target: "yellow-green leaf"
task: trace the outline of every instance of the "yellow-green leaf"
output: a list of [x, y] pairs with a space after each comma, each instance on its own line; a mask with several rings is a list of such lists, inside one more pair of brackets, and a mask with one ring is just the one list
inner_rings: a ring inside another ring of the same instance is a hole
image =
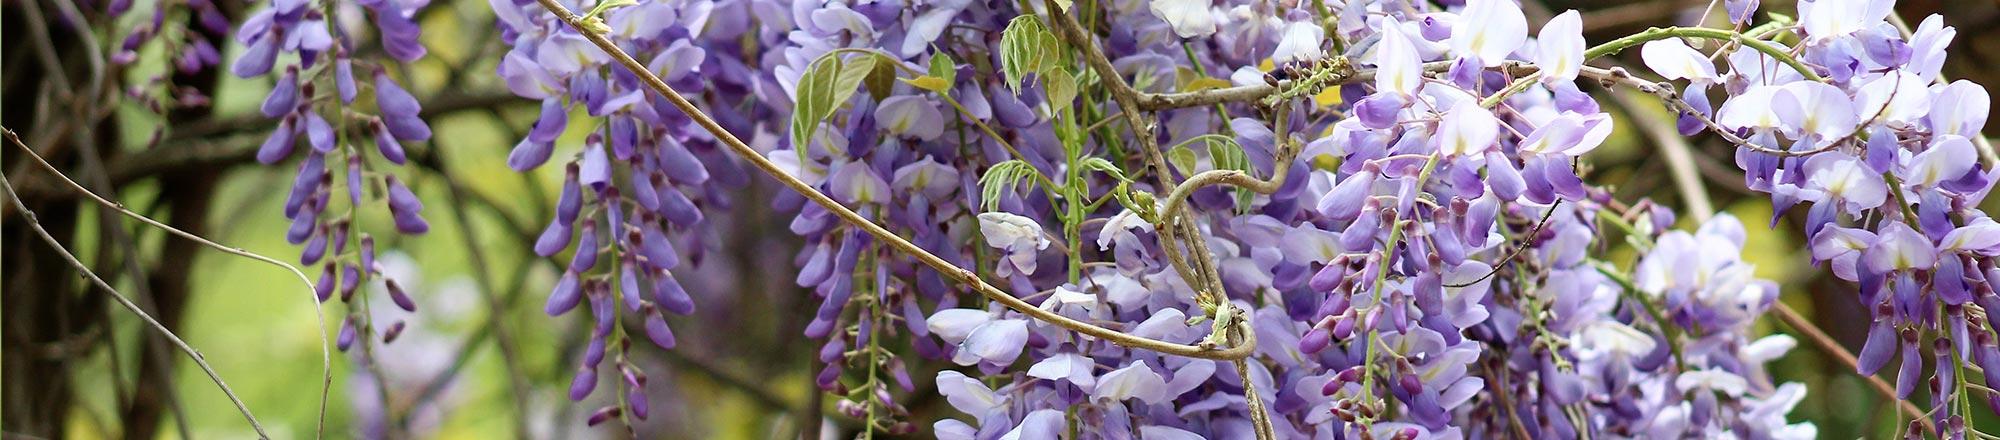
[[1168, 152], [1167, 157], [1168, 161], [1179, 171], [1184, 174], [1193, 174], [1198, 164], [1198, 159], [1194, 151], [1184, 146], [1178, 146]]
[[793, 143], [797, 146], [802, 155], [805, 150], [804, 146], [810, 142], [810, 136], [824, 118], [832, 98], [832, 87], [841, 67], [841, 60], [834, 56], [826, 56], [814, 61], [799, 81], [794, 96], [795, 102], [792, 120]]
[[1051, 69], [1044, 74], [1043, 84], [1049, 99], [1049, 104], [1052, 111], [1067, 107], [1072, 103], [1077, 95], [1077, 81], [1066, 69]]
[[821, 118], [831, 117], [831, 110], [837, 108], [850, 99], [864, 81], [873, 71], [877, 63], [877, 56], [870, 55], [858, 57], [848, 60], [840, 66], [839, 74], [832, 88], [833, 98], [829, 103], [828, 109], [828, 115]]
[[899, 78], [900, 80], [917, 88], [943, 94], [948, 94], [950, 86], [949, 82], [943, 78], [929, 75], [926, 75], [915, 78]]
[[879, 101], [887, 97], [892, 93], [897, 77], [895, 64], [897, 60], [889, 59], [883, 55], [873, 55], [868, 58], [875, 59], [873, 68], [865, 79], [864, 83], [872, 98]]
[[1208, 77], [1200, 77], [1190, 81], [1182, 87], [1182, 92], [1190, 92], [1226, 88], [1233, 86], [1231, 82], [1223, 79]]
[[934, 54], [930, 61], [928, 75], [942, 79], [946, 88], [954, 84], [957, 67], [955, 60], [947, 53], [940, 51]]
[[1018, 92], [1022, 80], [1029, 73], [1043, 74], [1060, 63], [1060, 44], [1056, 38], [1035, 15], [1022, 15], [1013, 19], [1003, 31], [1000, 45], [1002, 70], [1009, 86]]

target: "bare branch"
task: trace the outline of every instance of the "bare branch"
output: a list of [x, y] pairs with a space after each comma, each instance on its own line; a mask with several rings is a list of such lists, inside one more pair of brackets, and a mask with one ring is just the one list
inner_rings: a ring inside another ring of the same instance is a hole
[[[104, 165], [111, 184], [118, 185], [177, 170], [213, 169], [252, 162], [263, 138], [276, 122], [253, 112], [248, 116], [207, 119], [175, 131], [164, 139], [160, 147], [109, 158]], [[466, 93], [450, 92], [423, 101], [425, 106], [419, 116], [425, 119], [466, 110], [491, 108], [499, 105], [525, 102], [503, 90], [487, 90]], [[59, 183], [31, 176], [19, 180], [17, 190], [28, 199], [45, 199], [69, 194]]]
[[[321, 336], [322, 366], [322, 387], [319, 406], [320, 420], [315, 434], [323, 432], [325, 409], [332, 379], [330, 366], [331, 352], [321, 305], [317, 298], [313, 282], [301, 271], [288, 263], [238, 248], [223, 245], [194, 234], [186, 232], [129, 210], [119, 203], [108, 200], [85, 188], [65, 175], [21, 141], [17, 133], [8, 128], [0, 127], [0, 134], [4, 134], [8, 141], [24, 152], [40, 166], [57, 177], [71, 188], [101, 205], [114, 209], [124, 215], [156, 228], [226, 253], [256, 260], [284, 268], [292, 272], [305, 286], [306, 297], [312, 303]], [[32, 218], [9, 183], [6, 190], [23, 215]]]
[[[0, 175], [0, 189], [4, 189], [12, 206], [22, 214], [24, 223], [77, 270], [129, 311], [141, 318], [152, 328], [170, 341], [191, 359], [221, 390], [250, 424], [260, 437], [268, 439], [269, 435], [247, 407], [198, 351], [190, 346], [183, 340], [89, 269], [87, 265], [79, 260], [39, 224], [35, 214], [27, 208], [15, 192], [10, 181]], [[9, 139], [16, 138], [11, 130], [6, 133]]]

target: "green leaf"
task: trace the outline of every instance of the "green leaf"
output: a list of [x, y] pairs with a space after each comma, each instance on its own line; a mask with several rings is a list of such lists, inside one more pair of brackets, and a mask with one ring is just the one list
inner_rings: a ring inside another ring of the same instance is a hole
[[950, 90], [950, 82], [940, 77], [929, 75], [924, 75], [916, 78], [897, 78], [901, 81], [921, 89], [942, 94], [949, 94]]
[[588, 11], [583, 17], [586, 19], [600, 18], [604, 13], [614, 9], [638, 4], [637, 0], [607, 0], [597, 4]]
[[1016, 159], [998, 163], [991, 167], [981, 176], [980, 181], [982, 196], [982, 205], [986, 211], [996, 209], [1000, 198], [1008, 192], [1013, 191], [1024, 182], [1032, 189], [1037, 183], [1033, 178], [1039, 171], [1029, 164], [1020, 160]]
[[[1216, 136], [1206, 138], [1206, 142], [1214, 169], [1236, 170], [1254, 174], [1248, 159], [1243, 150], [1242, 146], [1232, 138]], [[1238, 212], [1247, 212], [1254, 200], [1255, 193], [1243, 188], [1232, 188], [1236, 208]]]
[[1178, 146], [1168, 152], [1167, 157], [1168, 161], [1179, 171], [1184, 174], [1194, 174], [1198, 164], [1198, 159], [1195, 152], [1191, 149], [1184, 146]]
[[1241, 148], [1233, 139], [1221, 138], [1210, 138], [1207, 143], [1213, 167], [1217, 169], [1228, 169], [1248, 171], [1248, 161]]
[[871, 54], [847, 60], [839, 58], [840, 53], [834, 52], [822, 56], [809, 65], [797, 86], [791, 128], [794, 144], [802, 163], [807, 160], [806, 152], [812, 136], [822, 122], [831, 117], [835, 110], [850, 99], [860, 86], [875, 70], [879, 54]]
[[930, 61], [928, 75], [934, 77], [941, 79], [945, 87], [948, 87], [955, 84], [955, 78], [957, 69], [957, 65], [954, 59], [947, 53], [940, 51], [934, 54]]
[[1106, 174], [1123, 183], [1129, 181], [1122, 170], [1108, 160], [1100, 157], [1090, 157], [1082, 161], [1081, 165], [1084, 169], [1096, 171]]
[[877, 63], [878, 55], [868, 55], [851, 59], [842, 64], [832, 90], [833, 95], [828, 107], [826, 116], [822, 116], [821, 119], [831, 116], [831, 111], [849, 100], [867, 77], [873, 72]]
[[1059, 68], [1051, 69], [1043, 75], [1044, 87], [1049, 99], [1049, 104], [1052, 112], [1056, 112], [1069, 106], [1074, 100], [1077, 95], [1077, 80], [1067, 70]]
[[835, 56], [829, 55], [816, 60], [808, 66], [806, 72], [799, 81], [795, 93], [795, 102], [791, 125], [793, 143], [803, 164], [811, 136], [830, 111], [834, 85], [842, 64], [841, 60]]
[[1023, 78], [1029, 73], [1044, 74], [1060, 63], [1059, 52], [1061, 45], [1056, 38], [1035, 15], [1022, 15], [1015, 17], [1003, 31], [1000, 45], [1002, 70], [1009, 86], [1018, 92]]
[[897, 79], [896, 68], [897, 60], [889, 59], [882, 55], [877, 54], [867, 57], [873, 60], [873, 68], [865, 78], [864, 83], [871, 96], [874, 100], [879, 101], [890, 96]]

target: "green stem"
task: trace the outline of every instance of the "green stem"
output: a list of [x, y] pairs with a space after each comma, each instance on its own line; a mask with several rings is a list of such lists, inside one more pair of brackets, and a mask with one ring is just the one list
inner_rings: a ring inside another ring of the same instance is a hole
[[[1015, 158], [1030, 163], [1025, 156], [1002, 136], [978, 118], [975, 117], [954, 98], [947, 93], [937, 93], [940, 97], [953, 107], [963, 120], [970, 122], [1001, 146]], [[1039, 169], [1035, 169], [1034, 176], [1039, 184], [1043, 185], [1043, 188], [1058, 188], [1050, 178], [1042, 173]]]
[[[1187, 58], [1194, 67], [1195, 71], [1202, 75], [1203, 77], [1207, 77], [1206, 68], [1197, 56], [1191, 43], [1183, 41], [1181, 45]], [[1224, 133], [1233, 136], [1234, 134], [1229, 122], [1231, 118], [1227, 109], [1220, 101], [1214, 104], [1217, 114], [1221, 116], [1222, 123], [1220, 125]]]
[[1732, 41], [1768, 55], [1792, 68], [1808, 79], [1819, 82], [1825, 82], [1824, 78], [1782, 48], [1770, 42], [1751, 38], [1732, 30], [1694, 27], [1669, 27], [1667, 28], [1652, 28], [1642, 32], [1601, 44], [1585, 51], [1584, 60], [1589, 60], [1619, 53], [1626, 49], [1651, 41], [1672, 38], [1698, 38], [1723, 41]]
[[[1379, 307], [1382, 303], [1381, 294], [1385, 285], [1388, 274], [1393, 266], [1392, 260], [1397, 246], [1402, 238], [1404, 212], [1398, 210], [1389, 224], [1392, 229], [1384, 249], [1384, 257], [1373, 284], [1374, 302], [1370, 307]], [[1366, 339], [1366, 353], [1362, 365], [1366, 366], [1375, 365], [1379, 334], [1375, 329], [1371, 328]], [[1439, 161], [1440, 155], [1432, 154], [1417, 176], [1416, 187], [1420, 192]], [[1373, 388], [1375, 374], [1364, 372], [1362, 387], [1364, 403], [1375, 400]], [[1364, 422], [1364, 427], [1369, 425]]]
[[1683, 371], [1688, 370], [1679, 340], [1681, 331], [1667, 319], [1658, 305], [1644, 297], [1634, 283], [1624, 274], [1618, 271], [1607, 262], [1599, 261], [1592, 261], [1594, 268], [1600, 273], [1620, 285], [1633, 301], [1640, 303], [1648, 314], [1665, 334], [1667, 342], [1677, 366]]
[[1541, 71], [1537, 71], [1516, 79], [1505, 88], [1494, 93], [1480, 102], [1481, 107], [1490, 109], [1500, 104], [1504, 99], [1527, 89], [1539, 79], [1543, 76]]
[[1616, 227], [1627, 235], [1627, 237], [1635, 241], [1639, 248], [1642, 250], [1652, 247], [1652, 242], [1650, 238], [1643, 234], [1637, 233], [1636, 226], [1615, 214], [1604, 210], [1597, 210], [1597, 217]]
[[1883, 176], [1890, 189], [1890, 193], [1900, 208], [1905, 223], [1918, 232], [1923, 232], [1923, 227], [1918, 221], [1918, 217], [1912, 206], [1908, 201], [1903, 193], [1903, 183], [1900, 178], [1892, 173], [1884, 172]]

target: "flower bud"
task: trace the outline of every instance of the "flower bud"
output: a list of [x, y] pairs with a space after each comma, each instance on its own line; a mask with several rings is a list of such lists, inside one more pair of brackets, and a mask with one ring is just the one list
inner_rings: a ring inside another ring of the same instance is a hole
[[675, 336], [668, 326], [662, 315], [656, 310], [652, 310], [646, 315], [644, 327], [647, 337], [655, 344], [665, 349], [673, 349], [676, 345]]
[[356, 339], [356, 332], [352, 318], [343, 319], [342, 327], [337, 339], [336, 344], [337, 349], [344, 352], [351, 348]]
[[323, 271], [314, 287], [317, 297], [320, 302], [324, 302], [331, 298], [331, 294], [338, 284], [335, 271], [336, 263], [329, 261], [323, 266]]
[[384, 278], [386, 289], [391, 299], [397, 306], [408, 312], [416, 312], [416, 305], [413, 300], [409, 297], [395, 280], [390, 278]]
[[621, 408], [615, 405], [611, 405], [602, 408], [592, 413], [587, 420], [587, 426], [595, 426], [620, 416], [622, 412]]
[[626, 394], [627, 406], [631, 409], [633, 417], [639, 420], [643, 420], [647, 419], [649, 412], [649, 404], [647, 398], [644, 394], [642, 388], [635, 387], [627, 390], [627, 396]]
[[563, 314], [576, 307], [580, 302], [582, 298], [579, 286], [578, 273], [566, 271], [559, 280], [549, 295], [544, 311], [551, 316], [557, 316]]
[[374, 136], [378, 152], [387, 160], [398, 165], [405, 164], [407, 159], [406, 154], [401, 144], [397, 139], [380, 120], [374, 120], [369, 123], [375, 132]]
[[395, 322], [384, 332], [383, 339], [383, 344], [393, 343], [400, 335], [404, 330], [406, 326], [405, 322], [400, 320]]

